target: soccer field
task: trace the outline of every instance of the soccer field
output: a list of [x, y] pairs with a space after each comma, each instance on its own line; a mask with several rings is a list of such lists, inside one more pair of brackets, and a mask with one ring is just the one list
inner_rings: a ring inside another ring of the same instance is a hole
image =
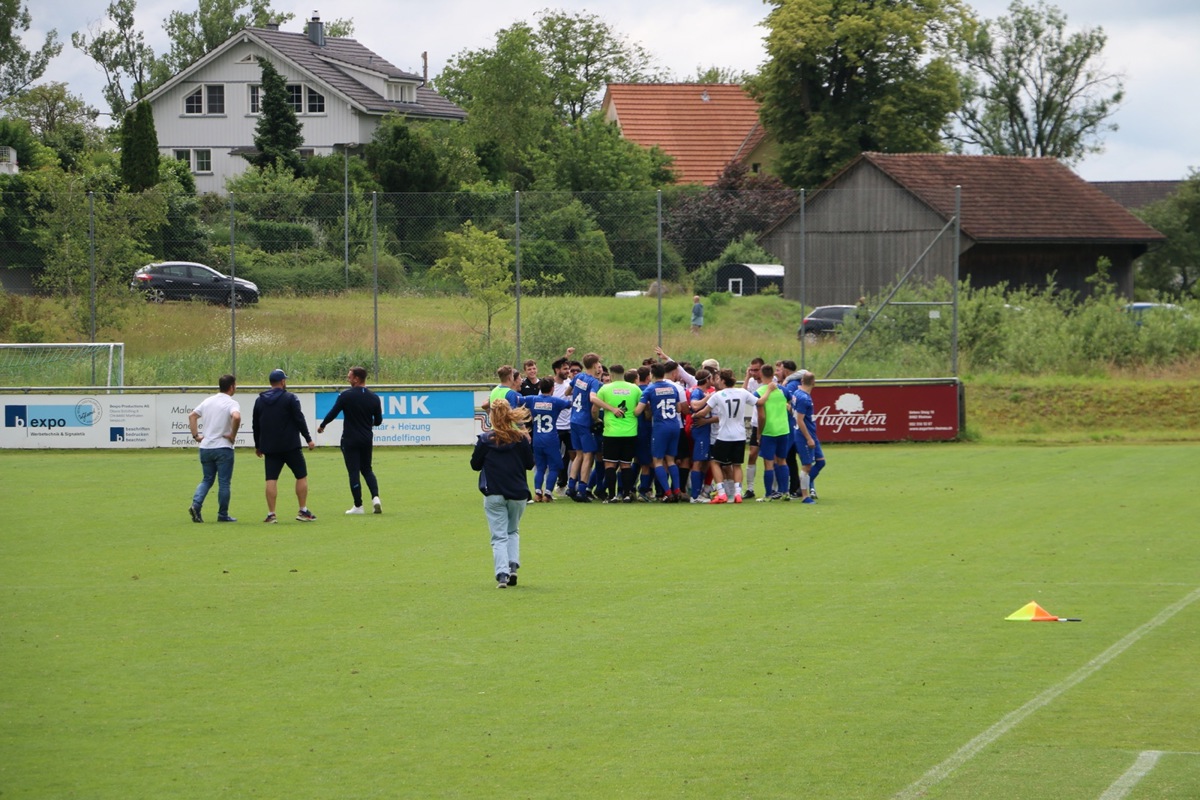
[[[376, 451], [384, 514], [346, 517], [350, 497], [339, 452], [328, 447], [309, 454], [313, 523], [295, 522], [290, 476], [280, 480], [279, 525], [263, 526], [262, 463], [239, 450], [230, 525], [191, 523], [186, 510], [200, 473], [195, 451], [0, 452], [0, 797], [13, 798], [735, 798], [1200, 798], [1200, 544], [1194, 488], [1200, 445], [997, 446], [950, 445], [830, 446], [817, 505], [749, 502], [741, 506], [531, 504], [523, 521], [521, 586], [495, 590], [486, 527], [467, 448], [397, 448]], [[1019, 623], [1004, 618], [1030, 601], [1081, 623]], [[216, 518], [215, 488], [204, 516]]]

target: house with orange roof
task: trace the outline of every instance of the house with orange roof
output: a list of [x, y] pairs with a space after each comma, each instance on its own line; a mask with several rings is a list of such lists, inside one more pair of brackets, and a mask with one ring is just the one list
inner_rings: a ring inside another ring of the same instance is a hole
[[[1134, 282], [1133, 260], [1166, 238], [1105, 193], [1054, 158], [913, 153], [889, 154], [868, 152], [860, 155], [807, 198], [802, 209], [763, 234], [759, 242], [785, 265], [784, 295], [807, 306], [855, 303], [860, 296], [880, 293], [900, 280], [911, 269], [916, 280], [954, 279], [956, 252], [958, 275], [977, 288], [997, 285], [1045, 287], [1051, 279], [1056, 287], [1086, 296], [1093, 290], [1088, 278], [1096, 273], [1098, 260], [1105, 257], [1111, 264], [1109, 275], [1122, 295], [1132, 297]], [[953, 222], [959, 216], [957, 235]]]
[[750, 97], [742, 86], [733, 84], [663, 83], [608, 84], [601, 108], [606, 120], [619, 126], [623, 137], [645, 147], [657, 146], [672, 158], [677, 183], [712, 185], [731, 162], [744, 163], [752, 173], [771, 172], [776, 146], [759, 121], [757, 101]]

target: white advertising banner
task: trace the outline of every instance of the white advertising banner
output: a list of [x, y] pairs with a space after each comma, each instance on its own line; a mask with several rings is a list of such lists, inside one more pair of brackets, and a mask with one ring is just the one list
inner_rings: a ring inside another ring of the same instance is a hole
[[4, 415], [3, 426], [0, 430], [0, 447], [32, 449], [115, 448], [137, 448], [154, 447], [154, 395], [5, 395], [3, 399]]
[[[169, 393], [161, 394], [87, 395], [2, 395], [0, 399], [4, 409], [3, 426], [0, 430], [0, 448], [26, 449], [194, 447], [188, 423], [189, 413], [209, 395], [198, 393]], [[383, 406], [383, 425], [375, 429], [374, 441], [377, 446], [470, 445], [481, 428], [481, 415], [475, 410], [488, 393], [466, 391], [378, 392]], [[325, 414], [331, 409], [339, 392], [297, 393], [312, 435], [319, 445], [336, 446], [340, 440], [342, 422], [340, 414], [320, 436], [316, 432]], [[252, 413], [257, 393], [235, 393], [234, 398], [241, 406], [242, 422], [236, 441], [238, 447], [253, 448]]]

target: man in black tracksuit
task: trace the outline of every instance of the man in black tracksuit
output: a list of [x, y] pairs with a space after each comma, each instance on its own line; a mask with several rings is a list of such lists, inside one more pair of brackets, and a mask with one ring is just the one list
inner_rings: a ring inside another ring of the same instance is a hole
[[289, 467], [296, 479], [295, 489], [299, 505], [296, 520], [307, 522], [317, 519], [306, 506], [308, 488], [306, 463], [300, 444], [301, 436], [311, 451], [316, 445], [310, 434], [298, 397], [286, 389], [287, 376], [282, 369], [274, 369], [268, 378], [272, 388], [257, 396], [253, 409], [252, 424], [256, 456], [264, 459], [266, 478], [266, 499], [269, 512], [264, 522], [273, 524], [277, 521], [275, 511], [278, 478], [284, 465]]
[[344, 414], [343, 429], [340, 444], [348, 474], [354, 505], [346, 514], [364, 514], [360, 472], [371, 494], [375, 514], [382, 513], [377, 480], [372, 468], [373, 440], [373, 427], [382, 425], [382, 405], [380, 399], [365, 386], [367, 372], [364, 367], [356, 366], [349, 369], [347, 377], [351, 387], [341, 393], [318, 427], [318, 433], [323, 433], [327, 425], [337, 417], [339, 413]]

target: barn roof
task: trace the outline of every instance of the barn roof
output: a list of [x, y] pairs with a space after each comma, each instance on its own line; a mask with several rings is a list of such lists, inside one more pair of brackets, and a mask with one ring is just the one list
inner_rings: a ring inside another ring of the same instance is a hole
[[1145, 181], [1093, 181], [1091, 184], [1129, 210], [1140, 209], [1155, 202], [1165, 199], [1173, 194], [1183, 182], [1179, 180], [1149, 180]]
[[864, 152], [813, 194], [812, 199], [837, 186], [850, 172], [866, 165], [876, 168], [948, 221], [954, 214], [956, 186], [961, 186], [962, 214], [961, 231], [977, 242], [1073, 242], [1144, 243], [1162, 241], [1165, 237], [1125, 209], [1122, 205], [1053, 158], [932, 154], [888, 154]]
[[602, 106], [607, 119], [617, 122], [624, 137], [645, 147], [656, 146], [675, 159], [672, 165], [679, 183], [714, 184], [731, 161], [750, 152], [766, 134], [758, 123], [758, 103], [737, 84], [658, 83], [636, 84], [609, 84]]

